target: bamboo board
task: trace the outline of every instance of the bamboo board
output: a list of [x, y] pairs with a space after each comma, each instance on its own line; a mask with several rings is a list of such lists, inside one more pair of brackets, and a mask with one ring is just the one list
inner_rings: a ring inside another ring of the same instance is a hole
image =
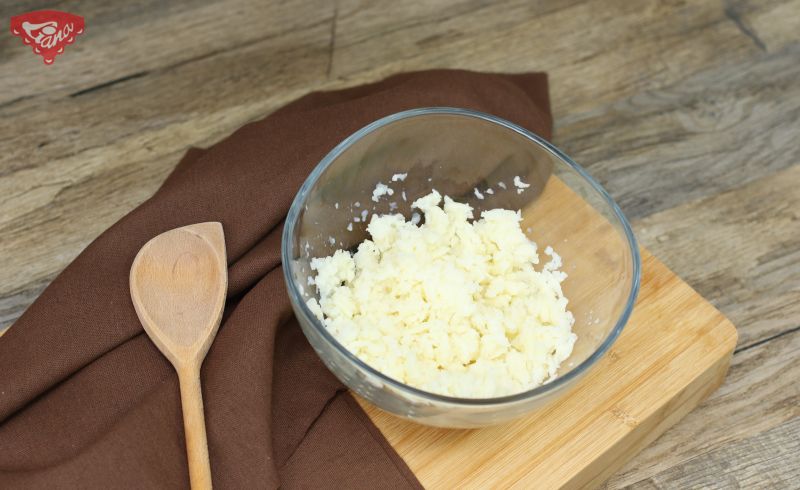
[[[601, 484], [627, 461], [695, 407], [721, 384], [726, 374], [737, 339], [736, 329], [722, 314], [646, 250], [640, 249], [642, 257], [642, 282], [637, 302], [627, 326], [610, 350], [570, 392], [553, 403], [521, 419], [495, 427], [469, 430], [440, 429], [420, 425], [397, 418], [359, 399], [368, 414], [426, 488], [592, 488]], [[551, 179], [534, 212], [525, 211], [525, 220], [556, 219], [559, 226], [573, 227], [576, 233], [594, 233], [602, 237], [606, 222], [557, 179]], [[584, 291], [572, 290], [571, 303], [578, 309], [581, 294], [593, 294], [596, 288]], [[569, 243], [557, 247], [568, 266]], [[568, 215], [559, 213], [559, 209], [570, 209]]]

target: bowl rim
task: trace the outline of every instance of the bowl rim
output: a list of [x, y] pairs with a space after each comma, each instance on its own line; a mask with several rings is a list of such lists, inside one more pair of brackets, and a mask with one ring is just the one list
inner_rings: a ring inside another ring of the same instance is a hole
[[[437, 106], [411, 109], [385, 116], [363, 127], [346, 138], [325, 155], [302, 184], [293, 201], [287, 215], [281, 241], [281, 258], [284, 277], [289, 295], [294, 305], [327, 342], [358, 367], [398, 390], [433, 401], [454, 405], [471, 406], [487, 406], [507, 404], [533, 399], [567, 385], [581, 376], [604, 355], [619, 336], [630, 317], [640, 288], [641, 260], [639, 249], [630, 224], [617, 204], [603, 187], [584, 169], [558, 148], [534, 133], [514, 123], [490, 114], [463, 108]], [[308, 192], [331, 163], [357, 141], [378, 129], [398, 121], [424, 115], [451, 115], [472, 117], [505, 127], [530, 140], [570, 167], [588, 182], [592, 188], [600, 194], [621, 224], [631, 252], [633, 274], [630, 291], [623, 311], [607, 336], [594, 352], [567, 373], [532, 389], [515, 394], [489, 398], [463, 398], [429, 392], [400, 382], [368, 365], [343, 346], [322, 324], [311, 311], [303, 298], [291, 273], [289, 252], [291, 239]]]

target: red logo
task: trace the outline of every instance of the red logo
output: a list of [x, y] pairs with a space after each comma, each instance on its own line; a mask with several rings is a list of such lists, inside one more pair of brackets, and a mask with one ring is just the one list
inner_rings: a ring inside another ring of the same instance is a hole
[[11, 18], [10, 27], [12, 34], [21, 38], [25, 44], [30, 45], [34, 53], [42, 56], [45, 64], [52, 65], [56, 56], [64, 52], [65, 45], [73, 43], [76, 37], [84, 32], [84, 21], [83, 17], [64, 12], [52, 10], [44, 10], [31, 12], [17, 16]]

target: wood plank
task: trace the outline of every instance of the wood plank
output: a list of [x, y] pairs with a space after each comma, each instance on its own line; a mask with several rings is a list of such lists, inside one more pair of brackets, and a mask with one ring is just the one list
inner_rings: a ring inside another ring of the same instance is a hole
[[[741, 62], [762, 51], [731, 19], [720, 4], [709, 2], [682, 2], [678, 3], [606, 1], [601, 4], [576, 1], [543, 2], [515, 1], [471, 4], [445, 10], [443, 14], [415, 22], [402, 23], [403, 14], [413, 7], [389, 7], [382, 2], [340, 1], [333, 75], [353, 79], [367, 72], [379, 76], [403, 70], [436, 67], [466, 68], [491, 71], [547, 70], [551, 75], [555, 117], [583, 112], [606, 102], [675, 82], [700, 69], [729, 62]], [[775, 1], [733, 8], [736, 17], [769, 32], [769, 50], [778, 50], [797, 39], [789, 13], [797, 10], [798, 2]], [[388, 8], [392, 22], [399, 22], [400, 27], [383, 32], [388, 21], [380, 13]], [[380, 31], [380, 46], [375, 45]]]
[[[1, 142], [8, 152], [0, 156], [0, 176], [26, 183], [37, 178], [54, 185], [58, 180], [47, 178], [47, 165], [57, 164], [62, 170], [64, 165], [83, 174], [90, 170], [73, 162], [79, 157], [78, 162], [98, 154], [111, 161], [120, 159], [119, 144], [138, 139], [150, 154], [163, 154], [192, 145], [207, 145], [220, 139], [250, 120], [262, 117], [280, 105], [304, 93], [306, 88], [326, 72], [330, 34], [328, 25], [322, 22], [286, 34], [189, 62], [74, 97], [64, 94], [52, 100], [27, 99], [0, 109], [0, 116], [18, 121], [4, 133]], [[211, 73], [215, 77], [207, 83], [197, 83], [209, 79]], [[3, 86], [14, 81], [3, 78]]]
[[[800, 338], [797, 334], [800, 315], [800, 270], [795, 266], [800, 237], [796, 210], [800, 207], [796, 181], [800, 173], [799, 165], [778, 174], [725, 193], [653, 215], [635, 225], [640, 239], [664, 257], [667, 264], [686, 277], [735, 321], [747, 327], [740, 329], [740, 350], [734, 357], [731, 373], [724, 387], [706, 403], [636, 457], [611, 481], [612, 487], [623, 486], [682, 465], [691, 458], [770, 429], [800, 416], [800, 394], [795, 381], [800, 375], [796, 361], [800, 353]], [[786, 465], [798, 465], [797, 456], [785, 460]], [[735, 252], [728, 249], [734, 242], [742, 247]]]
[[[681, 485], [669, 483], [670, 478], [680, 478], [682, 470], [670, 474], [671, 468], [680, 468], [702, 455], [720, 451], [724, 448], [752, 444], [748, 441], [758, 435], [789, 423], [795, 425], [800, 418], [800, 386], [797, 382], [800, 377], [800, 330], [796, 330], [779, 338], [742, 351], [734, 355], [730, 371], [724, 385], [705, 402], [643, 451], [607, 483], [609, 488], [623, 487], [657, 476], [667, 486], [681, 488]], [[778, 463], [786, 467], [799, 467], [797, 453], [781, 456], [783, 453], [772, 452]], [[731, 458], [730, 463], [733, 467], [739, 463]], [[710, 472], [709, 477], [721, 476]]]
[[800, 84], [794, 83], [800, 76], [800, 42], [770, 54], [760, 54], [747, 63], [729, 63], [699, 72], [663, 88], [648, 90], [583, 113], [575, 113], [558, 120], [557, 140], [563, 143], [564, 149], [603, 183], [630, 219], [642, 218], [655, 212], [732, 189], [800, 163], [800, 146], [796, 145], [797, 121], [800, 117]]
[[745, 325], [740, 331], [740, 346], [746, 346], [800, 325], [800, 236], [800, 164], [745, 186], [699, 201], [688, 203], [635, 222], [635, 230], [642, 243], [737, 324]]
[[698, 456], [679, 466], [671, 468], [646, 480], [638, 482], [625, 488], [639, 489], [676, 488], [702, 488], [713, 489], [736, 488], [761, 489], [792, 488], [800, 481], [800, 465], [786, 463], [797, 460], [797, 455], [800, 451], [800, 418], [795, 418], [773, 429]]
[[[0, 71], [3, 75], [0, 93], [0, 107], [18, 99], [32, 97], [42, 99], [46, 94], [49, 101], [129, 79], [160, 76], [164, 72], [188, 63], [239, 50], [247, 50], [282, 37], [291, 38], [292, 33], [331, 22], [333, 13], [332, 4], [319, 0], [295, 0], [280, 2], [255, 2], [247, 0], [203, 1], [185, 1], [135, 0], [123, 3], [96, 1], [73, 2], [57, 7], [84, 17], [86, 21], [86, 32], [58, 58], [55, 65], [59, 69], [43, 70], [42, 61], [16, 37], [4, 36], [0, 41]], [[30, 10], [43, 9], [41, 2], [26, 2], [0, 5], [0, 17], [6, 19]], [[221, 66], [195, 81], [223, 81], [225, 68]], [[205, 83], [194, 86], [200, 89]], [[282, 64], [286, 58], [278, 58]]]

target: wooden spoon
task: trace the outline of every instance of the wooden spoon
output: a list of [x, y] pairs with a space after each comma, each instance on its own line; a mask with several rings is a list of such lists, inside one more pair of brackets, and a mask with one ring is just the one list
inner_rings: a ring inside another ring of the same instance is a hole
[[217, 222], [207, 222], [170, 230], [157, 236], [145, 244], [134, 260], [130, 274], [130, 290], [135, 309], [142, 324], [149, 337], [174, 366], [179, 377], [191, 488], [195, 490], [212, 488], [199, 372], [201, 364], [217, 332], [223, 310], [227, 287], [227, 272], [224, 236], [221, 224]]

